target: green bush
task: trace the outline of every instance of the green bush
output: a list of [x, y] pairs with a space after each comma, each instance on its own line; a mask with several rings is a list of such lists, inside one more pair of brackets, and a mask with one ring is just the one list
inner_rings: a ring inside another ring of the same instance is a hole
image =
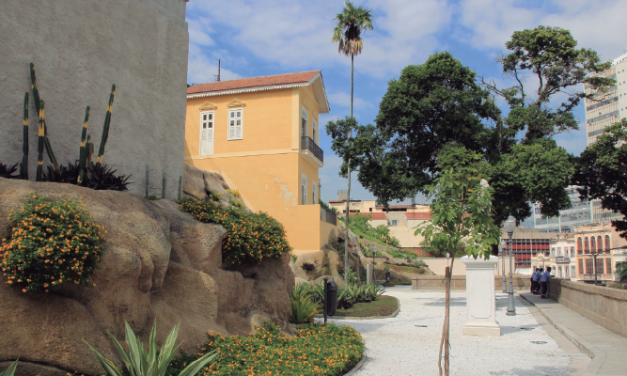
[[[127, 375], [136, 376], [164, 376], [168, 373], [171, 361], [180, 348], [182, 343], [175, 347], [175, 342], [177, 337], [180, 324], [176, 325], [165, 340], [160, 350], [157, 352], [156, 337], [156, 322], [155, 320], [152, 330], [148, 345], [148, 350], [146, 351], [129, 324], [125, 322], [127, 352], [124, 348], [113, 335], [109, 334], [124, 364], [127, 372], [122, 372], [114, 363], [86, 342], [95, 355], [108, 376], [123, 376]], [[177, 376], [192, 376], [196, 374], [217, 356], [217, 351], [208, 352], [180, 370]]]
[[390, 249], [385, 251], [391, 256], [395, 258], [406, 259], [413, 260], [418, 258], [418, 256], [415, 252], [406, 250], [398, 249]]
[[[338, 308], [347, 309], [356, 303], [369, 302], [376, 300], [385, 291], [381, 285], [371, 285], [355, 283], [350, 283], [346, 286], [338, 286]], [[307, 298], [314, 303], [323, 303], [324, 295], [324, 281], [317, 282], [301, 283], [295, 286], [291, 294], [291, 300]]]
[[291, 300], [292, 312], [290, 319], [291, 322], [297, 324], [307, 323], [321, 310], [320, 303], [316, 303], [312, 302], [309, 298], [305, 297], [299, 297], [301, 298]]
[[239, 209], [242, 209], [244, 206], [243, 202], [239, 200], [234, 200], [230, 199], [229, 201], [229, 205]]
[[22, 292], [45, 290], [55, 287], [64, 282], [87, 286], [91, 285], [90, 280], [100, 259], [105, 232], [103, 227], [93, 223], [91, 214], [84, 208], [79, 200], [71, 199], [54, 202], [49, 198], [33, 194], [20, 210], [11, 212], [8, 219], [16, 223], [9, 239], [4, 239], [0, 248], [0, 258], [2, 270], [8, 283], [23, 287]]
[[202, 222], [219, 224], [223, 226], [227, 233], [222, 245], [222, 255], [223, 262], [227, 267], [245, 263], [258, 264], [265, 258], [279, 258], [285, 254], [290, 252], [291, 248], [287, 242], [285, 230], [279, 222], [265, 213], [245, 213], [241, 210], [231, 207], [225, 208], [216, 203], [186, 198], [178, 201], [182, 210], [190, 213]]
[[236, 190], [226, 189], [226, 192], [235, 197], [240, 198], [240, 194], [239, 190]]
[[211, 351], [219, 350], [218, 355], [213, 362], [201, 370], [199, 374], [205, 376], [212, 375], [233, 376], [256, 375], [293, 375], [314, 376], [341, 375], [353, 367], [361, 359], [364, 349], [363, 339], [353, 328], [346, 326], [337, 326], [331, 323], [324, 325], [309, 325], [299, 330], [297, 334], [290, 338], [281, 333], [279, 327], [267, 321], [264, 328], [256, 328], [256, 333], [250, 336], [236, 336], [224, 337], [219, 334], [209, 335], [208, 341], [200, 346], [198, 354], [184, 354], [171, 362], [171, 372], [180, 369], [186, 364]]
[[211, 201], [219, 202], [221, 198], [221, 194], [215, 192], [209, 191], [207, 191], [208, 196]]

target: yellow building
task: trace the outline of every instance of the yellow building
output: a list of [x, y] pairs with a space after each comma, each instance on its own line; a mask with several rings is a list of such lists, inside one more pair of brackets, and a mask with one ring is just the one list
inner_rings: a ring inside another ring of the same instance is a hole
[[281, 222], [287, 231], [288, 239], [296, 254], [319, 250], [338, 234], [335, 215], [318, 204], [320, 192], [319, 169], [323, 167], [324, 155], [318, 145], [319, 131], [319, 115], [330, 110], [320, 70], [298, 73], [259, 77], [195, 85], [187, 88], [187, 109], [185, 127], [185, 162], [200, 169], [219, 173], [232, 188], [239, 190], [245, 203], [253, 210], [266, 212]]

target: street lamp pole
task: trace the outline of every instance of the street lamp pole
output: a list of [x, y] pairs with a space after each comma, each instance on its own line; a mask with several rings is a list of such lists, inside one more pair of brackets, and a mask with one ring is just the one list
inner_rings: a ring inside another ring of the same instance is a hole
[[507, 244], [505, 240], [502, 240], [501, 245], [501, 250], [502, 278], [502, 291], [503, 293], [507, 293], [507, 284], [505, 268], [505, 262], [504, 257], [506, 249]]
[[373, 284], [376, 285], [376, 277], [375, 266], [375, 262], [376, 246], [373, 245], [372, 250], [373, 266], [372, 271], [373, 269]]
[[514, 303], [513, 290], [513, 273], [512, 250], [512, 239], [514, 231], [516, 227], [516, 221], [511, 215], [505, 223], [505, 230], [507, 231], [509, 239], [509, 255], [510, 265], [509, 278], [508, 303], [507, 316], [515, 316], [516, 314]]

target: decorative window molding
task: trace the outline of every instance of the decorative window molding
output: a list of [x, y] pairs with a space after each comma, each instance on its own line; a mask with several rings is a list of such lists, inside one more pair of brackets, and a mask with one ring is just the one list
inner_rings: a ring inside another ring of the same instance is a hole
[[217, 106], [212, 103], [208, 101], [199, 106], [199, 110], [202, 112], [203, 111], [212, 111], [217, 109]]
[[242, 108], [228, 109], [227, 132], [227, 140], [239, 140], [243, 139], [244, 112]]
[[244, 107], [246, 106], [245, 103], [236, 98], [227, 104], [228, 109], [229, 108], [240, 107]]

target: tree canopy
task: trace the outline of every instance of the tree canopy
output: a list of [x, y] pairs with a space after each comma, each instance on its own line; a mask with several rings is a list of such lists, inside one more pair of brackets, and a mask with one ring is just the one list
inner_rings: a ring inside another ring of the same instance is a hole
[[[552, 139], [557, 133], [579, 128], [572, 111], [583, 98], [598, 100], [615, 80], [596, 75], [608, 67], [609, 63], [601, 63], [595, 51], [576, 48], [577, 43], [567, 29], [540, 26], [534, 29], [515, 32], [505, 46], [512, 52], [499, 58], [504, 73], [511, 76], [515, 84], [508, 88], [499, 88], [481, 78], [447, 52], [437, 53], [429, 57], [425, 63], [404, 68], [398, 80], [391, 80], [381, 103], [375, 126], [349, 125], [360, 130], [354, 140], [345, 138], [342, 145], [334, 143], [334, 151], [350, 156], [352, 169], [359, 169], [358, 181], [384, 204], [396, 199], [411, 197], [433, 183], [441, 172], [437, 164], [439, 154], [445, 145], [454, 142], [470, 151], [479, 153], [486, 163], [485, 177], [493, 187], [492, 203], [497, 224], [501, 223], [511, 214], [520, 222], [531, 214], [530, 202], [540, 202], [542, 215], [553, 216], [571, 203], [564, 189], [570, 184], [574, 169], [573, 158]], [[510, 108], [505, 118], [489, 93], [501, 96]], [[557, 94], [567, 98], [559, 105], [553, 103]], [[591, 92], [580, 91], [581, 84], [589, 85]], [[536, 82], [526, 79], [535, 76]]]
[[621, 232], [620, 236], [627, 239], [627, 182], [627, 118], [608, 127], [598, 138], [595, 143], [587, 147], [578, 159], [577, 168], [573, 182], [580, 186], [579, 191], [582, 198], [600, 199], [602, 208], [623, 214], [623, 219], [613, 220], [612, 223], [616, 230]]

